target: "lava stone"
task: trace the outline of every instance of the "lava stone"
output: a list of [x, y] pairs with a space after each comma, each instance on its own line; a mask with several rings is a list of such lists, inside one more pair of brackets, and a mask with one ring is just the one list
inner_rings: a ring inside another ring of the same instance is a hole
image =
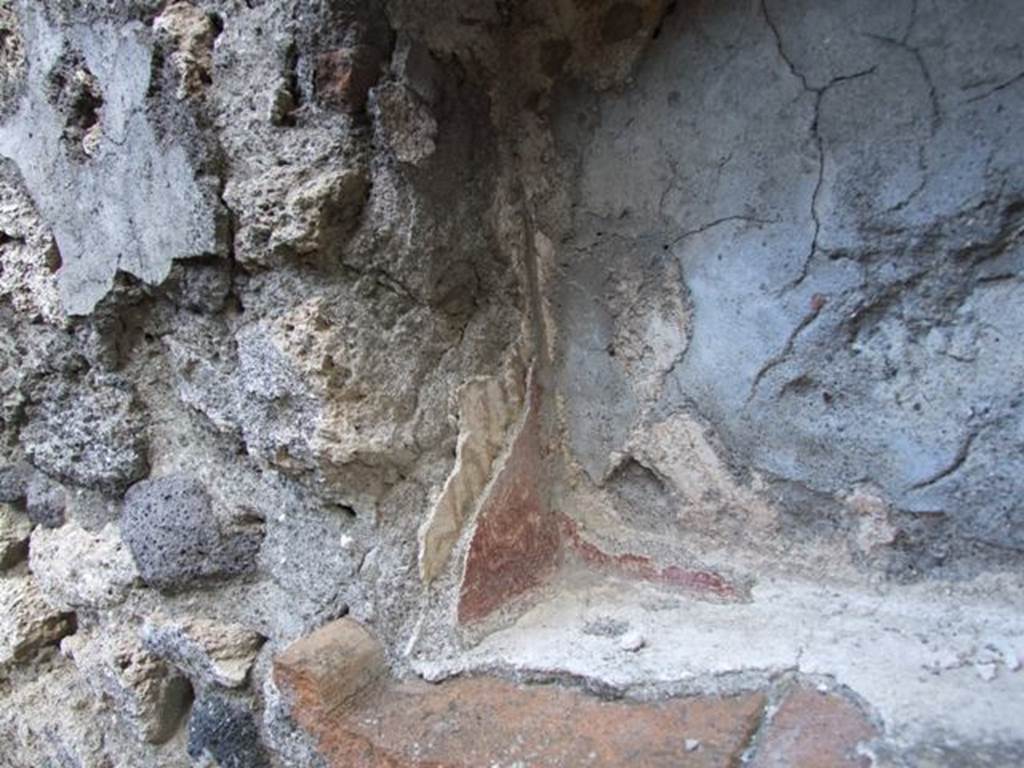
[[251, 707], [244, 703], [221, 695], [212, 694], [200, 698], [194, 705], [188, 727], [188, 754], [194, 760], [212, 758], [220, 768], [264, 768], [270, 765]]
[[222, 534], [204, 486], [195, 478], [184, 475], [174, 475], [137, 483], [126, 494], [122, 525], [122, 535], [131, 550], [143, 579], [149, 585], [162, 590], [175, 590], [207, 577], [236, 575], [252, 569], [262, 541], [261, 535], [250, 531], [229, 535]]

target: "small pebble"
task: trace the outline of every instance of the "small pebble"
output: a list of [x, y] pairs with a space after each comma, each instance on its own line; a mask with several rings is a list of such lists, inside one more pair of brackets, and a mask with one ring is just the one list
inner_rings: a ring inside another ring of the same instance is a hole
[[988, 664], [976, 664], [975, 668], [979, 676], [983, 681], [992, 681], [996, 676], [996, 664], [986, 663]]
[[697, 739], [685, 739], [685, 747], [688, 752], [692, 752], [697, 750], [700, 746], [701, 742]]
[[636, 652], [645, 646], [645, 638], [638, 631], [631, 631], [623, 634], [619, 641], [619, 645], [622, 650], [630, 652]]

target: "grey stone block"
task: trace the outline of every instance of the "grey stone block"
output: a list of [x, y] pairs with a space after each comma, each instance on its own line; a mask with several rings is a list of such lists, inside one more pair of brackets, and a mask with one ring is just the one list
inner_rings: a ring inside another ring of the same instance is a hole
[[57, 528], [65, 523], [66, 495], [64, 488], [41, 473], [37, 473], [30, 481], [26, 490], [26, 511], [29, 518], [33, 523], [50, 528]]
[[24, 462], [14, 462], [0, 466], [0, 503], [15, 503], [25, 498], [27, 491], [27, 487], [33, 471], [31, 466]]
[[144, 581], [151, 586], [165, 590], [173, 590], [206, 578], [237, 575], [252, 569], [262, 540], [258, 533], [250, 531], [223, 533], [212, 510], [209, 496], [201, 483], [193, 477], [177, 475], [142, 482], [132, 487], [126, 495], [122, 524], [122, 535], [132, 552]]

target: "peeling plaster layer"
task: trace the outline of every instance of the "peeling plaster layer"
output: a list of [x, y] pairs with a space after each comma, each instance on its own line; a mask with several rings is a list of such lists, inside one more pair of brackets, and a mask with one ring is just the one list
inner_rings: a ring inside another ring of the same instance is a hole
[[[87, 315], [110, 289], [119, 270], [155, 285], [166, 279], [173, 260], [223, 252], [223, 237], [218, 231], [218, 179], [198, 173], [178, 135], [157, 132], [146, 110], [153, 55], [151, 30], [136, 21], [121, 25], [102, 22], [55, 27], [38, 4], [26, 0], [21, 10], [23, 40], [30, 62], [27, 86], [15, 112], [0, 130], [0, 154], [14, 161], [39, 210], [53, 230], [63, 264], [58, 277], [63, 306], [68, 315]], [[69, 82], [82, 71], [92, 74], [102, 99], [92, 143], [85, 153], [70, 144], [64, 126], [75, 118], [56, 100], [54, 83], [61, 78]], [[77, 57], [78, 64], [68, 66], [67, 56]]]

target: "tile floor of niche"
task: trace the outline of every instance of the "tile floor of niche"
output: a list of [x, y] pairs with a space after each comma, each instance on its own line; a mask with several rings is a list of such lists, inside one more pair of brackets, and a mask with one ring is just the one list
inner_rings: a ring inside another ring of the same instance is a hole
[[387, 673], [377, 639], [350, 618], [336, 622], [295, 643], [277, 661], [275, 679], [291, 704], [293, 720], [314, 736], [331, 766], [698, 766], [803, 766], [810, 768], [870, 766], [878, 738], [914, 745], [942, 738], [967, 743], [1014, 739], [1024, 707], [1024, 675], [1014, 668], [1011, 648], [1024, 646], [1024, 627], [1004, 617], [1021, 614], [1001, 605], [925, 587], [870, 593], [811, 584], [765, 581], [754, 589], [750, 603], [711, 603], [673, 594], [655, 585], [576, 574], [565, 575], [546, 599], [457, 659], [419, 665], [424, 679], [396, 680]]
[[319, 750], [330, 766], [350, 767], [531, 766], [647, 766], [655, 768], [738, 766], [832, 768], [867, 765], [858, 745], [877, 736], [876, 727], [858, 705], [838, 692], [824, 692], [794, 681], [737, 693], [681, 696], [655, 701], [603, 697], [559, 684], [519, 683], [488, 675], [468, 675], [433, 684], [419, 680], [401, 681], [389, 678], [376, 640], [352, 619], [342, 619], [293, 644], [275, 662], [275, 680], [290, 702], [292, 718], [315, 738]]
[[[957, 586], [934, 584], [867, 589], [764, 577], [753, 588], [748, 602], [711, 602], [665, 590], [657, 585], [584, 573], [568, 573], [547, 591], [550, 596], [524, 613], [515, 623], [488, 636], [459, 660], [423, 663], [419, 671], [429, 679], [486, 671], [521, 677], [552, 671], [600, 689], [643, 698], [660, 698], [707, 690], [748, 690], [791, 675], [813, 682], [816, 689], [846, 691], [865, 704], [888, 737], [907, 744], [946, 740], [962, 743], [1020, 741], [1024, 706], [1024, 630], [1019, 591], [993, 577]], [[634, 652], [623, 650], [621, 639], [631, 632], [643, 637], [643, 648]]]

